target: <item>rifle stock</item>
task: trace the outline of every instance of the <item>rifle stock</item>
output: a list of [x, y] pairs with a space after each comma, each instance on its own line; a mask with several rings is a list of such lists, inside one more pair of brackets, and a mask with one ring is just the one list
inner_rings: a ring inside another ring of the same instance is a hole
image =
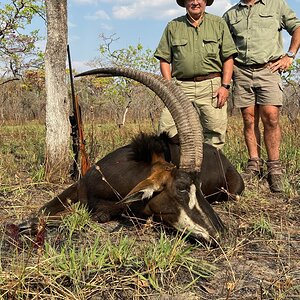
[[76, 95], [75, 98], [75, 104], [76, 110], [75, 108], [76, 114], [76, 119], [78, 124], [79, 144], [80, 161], [81, 173], [82, 176], [85, 175], [85, 174], [90, 167], [88, 156], [85, 149], [85, 143], [83, 129], [83, 124], [81, 114], [81, 108], [78, 101], [78, 95]]
[[71, 125], [72, 147], [74, 155], [73, 167], [72, 172], [71, 178], [76, 179], [81, 176], [84, 176], [87, 171], [90, 167], [90, 163], [85, 148], [85, 143], [83, 130], [83, 126], [81, 114], [81, 108], [78, 99], [78, 95], [75, 96], [71, 61], [69, 45], [67, 45], [67, 49], [69, 66], [70, 77], [71, 93], [73, 113], [74, 114], [69, 117]]

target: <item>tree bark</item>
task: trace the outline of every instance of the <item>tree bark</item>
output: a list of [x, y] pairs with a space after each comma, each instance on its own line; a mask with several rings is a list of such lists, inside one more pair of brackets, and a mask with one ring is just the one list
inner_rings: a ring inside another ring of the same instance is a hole
[[67, 36], [67, 0], [46, 0], [47, 20], [47, 40], [45, 57], [46, 93], [47, 97], [46, 102], [46, 161], [45, 165], [46, 169], [46, 179], [53, 182], [64, 181], [69, 173], [70, 163], [70, 151], [69, 147], [70, 131], [70, 126], [68, 117], [70, 104], [68, 98], [68, 93], [66, 81]]

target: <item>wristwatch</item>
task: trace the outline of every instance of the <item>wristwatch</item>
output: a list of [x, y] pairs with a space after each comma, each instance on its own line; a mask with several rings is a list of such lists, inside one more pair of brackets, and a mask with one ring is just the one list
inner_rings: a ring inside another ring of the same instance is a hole
[[226, 84], [222, 83], [221, 86], [228, 90], [230, 89], [230, 84]]
[[290, 58], [295, 58], [295, 53], [291, 51], [289, 51], [286, 53], [286, 57], [287, 56]]

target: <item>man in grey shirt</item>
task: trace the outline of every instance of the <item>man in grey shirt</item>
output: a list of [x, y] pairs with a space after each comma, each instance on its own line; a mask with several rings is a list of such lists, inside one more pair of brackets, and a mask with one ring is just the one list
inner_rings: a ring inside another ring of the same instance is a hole
[[[244, 173], [245, 177], [261, 176], [263, 164], [260, 153], [261, 145], [259, 126], [260, 117], [264, 128], [264, 141], [268, 156], [267, 165], [269, 186], [272, 192], [282, 192], [284, 188], [280, 155], [281, 131], [279, 121], [280, 109], [282, 105], [282, 85], [280, 73], [288, 69], [291, 65], [300, 45], [300, 21], [284, 0], [242, 0], [230, 9], [223, 16], [229, 28], [237, 48], [238, 55], [235, 59], [233, 79], [234, 85], [233, 97], [235, 106], [241, 109], [244, 125], [244, 136], [249, 156], [248, 164]], [[292, 36], [288, 51], [284, 55], [282, 35], [283, 28]]]

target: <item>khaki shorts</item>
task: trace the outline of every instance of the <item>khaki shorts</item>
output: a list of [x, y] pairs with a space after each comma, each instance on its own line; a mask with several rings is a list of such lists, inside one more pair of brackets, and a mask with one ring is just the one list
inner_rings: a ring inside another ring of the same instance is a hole
[[272, 73], [270, 69], [267, 67], [257, 69], [249, 67], [241, 67], [234, 65], [233, 84], [233, 101], [234, 107], [241, 108], [252, 106], [256, 104], [261, 105], [267, 105], [282, 106], [283, 97], [282, 92], [282, 83], [281, 78], [279, 72]]
[[[184, 92], [194, 104], [198, 112], [202, 127], [203, 127], [204, 142], [208, 143], [218, 148], [222, 148], [225, 142], [225, 138], [227, 126], [227, 103], [220, 109], [216, 107], [217, 103], [217, 98], [213, 96], [221, 84], [221, 77], [215, 78], [199, 82], [174, 80], [176, 84], [181, 87]], [[171, 137], [177, 134], [177, 130], [175, 124], [171, 115], [167, 108], [164, 108], [161, 115], [158, 129], [159, 133], [164, 132], [168, 132]]]

